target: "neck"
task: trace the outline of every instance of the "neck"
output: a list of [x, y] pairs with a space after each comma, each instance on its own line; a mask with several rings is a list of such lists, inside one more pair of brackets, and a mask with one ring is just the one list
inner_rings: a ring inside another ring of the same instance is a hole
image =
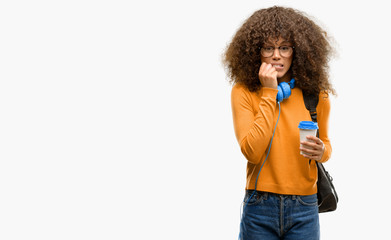
[[291, 75], [289, 71], [288, 73], [287, 73], [283, 76], [281, 78], [277, 78], [278, 83], [285, 82], [289, 82], [291, 79]]

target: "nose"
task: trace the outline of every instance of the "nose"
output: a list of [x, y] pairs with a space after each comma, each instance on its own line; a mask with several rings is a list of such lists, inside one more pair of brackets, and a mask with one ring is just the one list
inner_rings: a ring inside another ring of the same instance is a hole
[[277, 59], [281, 58], [279, 50], [279, 48], [275, 48], [274, 51], [273, 55], [272, 56], [273, 59]]

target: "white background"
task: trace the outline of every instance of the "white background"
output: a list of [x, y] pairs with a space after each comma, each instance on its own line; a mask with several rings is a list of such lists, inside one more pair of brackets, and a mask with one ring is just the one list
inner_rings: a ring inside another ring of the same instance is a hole
[[244, 193], [246, 162], [240, 151], [233, 132], [230, 101], [230, 87], [221, 60], [221, 55], [239, 26], [256, 10], [275, 5], [294, 7], [309, 14], [334, 38], [339, 56], [332, 60], [330, 75], [339, 97], [333, 97], [330, 127], [333, 155], [326, 167], [331, 173], [340, 198], [338, 211], [320, 215], [322, 239], [384, 239], [389, 232], [387, 217], [391, 213], [389, 209], [389, 120], [390, 62], [391, 50], [389, 41], [391, 16], [385, 1], [169, 1], [80, 1], [1, 1], [0, 9], [0, 239], [237, 239], [240, 219], [240, 206]]

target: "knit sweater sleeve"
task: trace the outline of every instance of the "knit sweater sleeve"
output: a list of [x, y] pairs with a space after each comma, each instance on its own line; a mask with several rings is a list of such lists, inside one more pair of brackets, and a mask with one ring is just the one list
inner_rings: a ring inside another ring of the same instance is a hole
[[[231, 97], [231, 102], [235, 134], [242, 153], [250, 163], [257, 164], [260, 162], [269, 144], [272, 134], [274, 123], [276, 108], [276, 97], [278, 90], [269, 88], [262, 88], [259, 93], [260, 99], [259, 103], [253, 103], [254, 99], [249, 91], [244, 86], [237, 84], [232, 88]], [[258, 106], [254, 109], [253, 105]]]
[[328, 134], [330, 106], [330, 100], [327, 94], [322, 92], [319, 96], [319, 100], [317, 108], [318, 117], [319, 133], [319, 137], [323, 142], [325, 146], [325, 150], [321, 160], [319, 162], [325, 163], [331, 156], [332, 149], [330, 141]]

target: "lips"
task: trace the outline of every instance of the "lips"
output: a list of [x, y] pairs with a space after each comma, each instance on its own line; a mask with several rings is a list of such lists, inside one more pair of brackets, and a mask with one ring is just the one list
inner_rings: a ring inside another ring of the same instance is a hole
[[282, 70], [284, 66], [281, 64], [272, 64], [272, 68], [273, 66], [277, 71]]

